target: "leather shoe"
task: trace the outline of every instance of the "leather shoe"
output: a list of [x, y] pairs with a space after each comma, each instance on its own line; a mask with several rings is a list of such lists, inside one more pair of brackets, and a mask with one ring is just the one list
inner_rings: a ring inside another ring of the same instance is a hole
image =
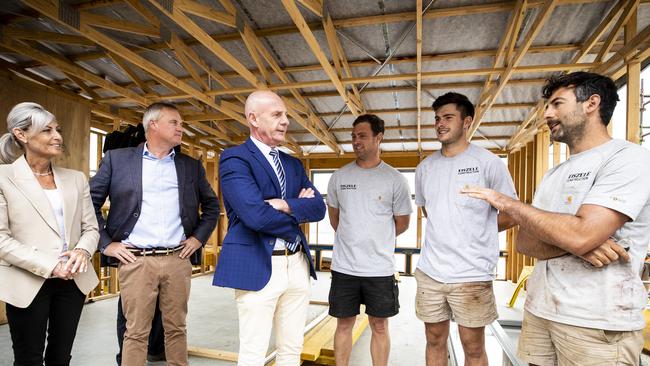
[[162, 353], [154, 355], [148, 354], [147, 357], [147, 361], [152, 362], [166, 361], [166, 356], [164, 350]]

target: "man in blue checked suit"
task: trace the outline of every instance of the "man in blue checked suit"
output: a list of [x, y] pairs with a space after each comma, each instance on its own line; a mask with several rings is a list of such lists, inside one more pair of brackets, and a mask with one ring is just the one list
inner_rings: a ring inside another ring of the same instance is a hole
[[213, 285], [234, 288], [239, 316], [240, 345], [238, 361], [239, 366], [260, 366], [264, 363], [272, 327], [275, 331], [277, 352], [276, 361], [277, 366], [299, 365], [310, 294], [310, 276], [316, 277], [307, 242], [299, 224], [323, 220], [325, 212], [323, 198], [310, 182], [299, 160], [278, 150], [278, 146], [284, 142], [289, 123], [285, 105], [278, 95], [269, 91], [256, 91], [249, 96], [245, 105], [245, 115], [250, 128], [250, 137], [244, 144], [225, 150], [221, 155], [219, 173], [224, 202], [227, 212], [229, 224], [213, 281]]

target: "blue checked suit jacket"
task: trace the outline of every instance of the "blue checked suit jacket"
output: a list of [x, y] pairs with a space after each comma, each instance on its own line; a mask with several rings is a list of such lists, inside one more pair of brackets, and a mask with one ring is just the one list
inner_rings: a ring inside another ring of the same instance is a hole
[[[276, 210], [263, 200], [281, 197], [281, 189], [276, 175], [269, 162], [249, 138], [244, 144], [227, 149], [221, 154], [219, 171], [222, 194], [228, 218], [228, 231], [224, 240], [213, 281], [213, 285], [238, 289], [256, 291], [262, 289], [269, 281], [272, 269], [271, 258], [276, 238], [280, 238], [292, 242], [300, 238], [309, 260], [311, 277], [316, 278], [307, 241], [299, 225], [306, 222], [314, 222], [322, 220], [326, 210], [323, 198], [309, 180], [300, 161], [280, 151], [280, 159], [286, 174], [286, 200], [293, 214], [289, 215]], [[314, 198], [297, 198], [301, 188], [312, 188], [316, 194]]]

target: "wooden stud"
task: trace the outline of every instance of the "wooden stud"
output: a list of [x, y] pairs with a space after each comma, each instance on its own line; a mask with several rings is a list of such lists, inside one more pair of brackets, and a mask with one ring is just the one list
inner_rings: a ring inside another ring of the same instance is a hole
[[[640, 92], [641, 88], [640, 79], [641, 63], [637, 60], [630, 60], [627, 65], [627, 101], [626, 110], [627, 114], [626, 133], [626, 139], [631, 142], [636, 144], [640, 143], [641, 128], [640, 127], [641, 99]], [[625, 41], [632, 41], [636, 34], [637, 26], [637, 14], [636, 9], [630, 17], [625, 28]]]

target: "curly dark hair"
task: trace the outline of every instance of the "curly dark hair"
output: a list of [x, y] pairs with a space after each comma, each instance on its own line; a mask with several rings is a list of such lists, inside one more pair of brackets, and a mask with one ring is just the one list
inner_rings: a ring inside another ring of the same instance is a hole
[[609, 123], [616, 105], [619, 99], [616, 86], [612, 79], [599, 74], [586, 72], [575, 72], [568, 74], [557, 75], [548, 79], [542, 90], [543, 97], [548, 100], [554, 92], [560, 88], [566, 87], [573, 88], [574, 93], [578, 102], [585, 102], [594, 94], [599, 95], [601, 100], [599, 111], [602, 122], [606, 127]]

